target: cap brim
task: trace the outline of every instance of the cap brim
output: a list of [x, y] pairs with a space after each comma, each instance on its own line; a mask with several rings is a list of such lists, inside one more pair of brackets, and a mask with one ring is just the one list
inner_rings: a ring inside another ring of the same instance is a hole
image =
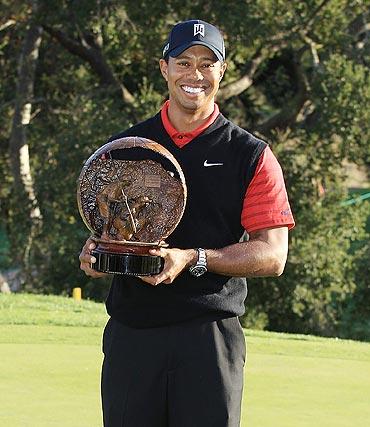
[[167, 56], [176, 57], [178, 56], [187, 49], [192, 46], [197, 45], [201, 45], [206, 47], [212, 51], [220, 62], [224, 62], [224, 58], [220, 51], [211, 45], [207, 43], [200, 41], [193, 41], [190, 43], [188, 43], [180, 46], [170, 51], [165, 55]]

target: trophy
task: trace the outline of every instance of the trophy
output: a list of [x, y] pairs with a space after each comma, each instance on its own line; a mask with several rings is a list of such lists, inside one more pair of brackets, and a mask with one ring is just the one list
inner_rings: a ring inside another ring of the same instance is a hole
[[179, 164], [170, 152], [158, 143], [141, 137], [124, 137], [107, 143], [92, 154], [85, 163], [78, 179], [77, 194], [78, 208], [83, 221], [92, 234], [91, 238], [98, 245], [91, 253], [96, 259], [96, 263], [90, 264], [92, 268], [101, 272], [139, 276], [155, 275], [163, 270], [163, 258], [151, 255], [148, 250], [168, 246], [165, 240], [175, 229], [180, 221], [185, 208], [187, 193], [184, 175]]

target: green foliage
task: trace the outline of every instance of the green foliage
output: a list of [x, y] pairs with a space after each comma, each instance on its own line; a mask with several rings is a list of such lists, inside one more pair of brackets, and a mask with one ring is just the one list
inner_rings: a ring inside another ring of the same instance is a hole
[[329, 143], [337, 144], [337, 161], [346, 158], [359, 163], [370, 163], [370, 147], [368, 142], [370, 137], [370, 111], [367, 107], [370, 103], [370, 75], [368, 70], [363, 66], [339, 54], [332, 54], [323, 64], [322, 69], [315, 80], [313, 90], [314, 95], [313, 100], [319, 120], [320, 137], [325, 139]]
[[355, 339], [370, 340], [370, 308], [368, 303], [370, 296], [370, 283], [369, 279], [370, 275], [370, 265], [369, 261], [370, 257], [370, 248], [369, 241], [361, 247], [356, 247], [356, 254], [359, 260], [356, 265], [355, 276], [355, 288], [354, 292], [348, 295], [344, 301], [343, 306], [343, 312], [339, 324], [340, 336], [350, 336]]
[[[364, 250], [361, 246], [351, 255], [351, 247], [356, 239], [360, 241], [365, 236], [363, 216], [366, 207], [354, 209], [317, 205], [299, 215], [299, 222], [291, 235], [289, 260], [283, 276], [273, 279], [254, 279], [250, 281], [249, 297], [247, 301], [247, 313], [249, 305], [268, 315], [267, 329], [295, 331], [303, 333], [312, 333], [329, 336], [347, 336], [342, 323], [345, 310], [350, 317], [348, 303], [357, 293], [363, 294], [366, 288], [364, 282], [366, 273], [362, 271], [361, 264], [365, 263]], [[366, 314], [363, 330], [355, 338], [368, 339], [370, 335], [365, 326], [370, 314], [363, 309], [362, 314]], [[364, 279], [360, 278], [360, 271]]]
[[268, 315], [257, 305], [248, 307], [246, 314], [241, 317], [240, 320], [242, 327], [245, 328], [259, 330], [263, 330], [267, 328], [268, 324]]
[[[78, 252], [89, 233], [80, 219], [76, 201], [76, 182], [84, 161], [111, 136], [158, 111], [167, 94], [165, 83], [158, 69], [158, 61], [171, 26], [181, 19], [198, 18], [216, 23], [224, 33], [229, 66], [221, 87], [238, 80], [248, 72], [251, 59], [256, 58], [260, 61], [247, 89], [219, 103], [220, 108], [230, 119], [267, 139], [282, 165], [297, 226], [290, 234], [290, 257], [283, 277], [251, 280], [244, 325], [280, 330], [316, 333], [369, 339], [370, 313], [364, 301], [369, 297], [368, 270], [369, 251], [364, 226], [369, 213], [369, 202], [342, 208], [341, 203], [346, 197], [344, 161], [370, 165], [369, 128], [369, 98], [368, 45], [359, 41], [354, 23], [365, 19], [367, 11], [362, 1], [334, 0], [327, 2], [320, 0], [301, 1], [240, 0], [231, 2], [155, 1], [52, 1], [39, 1], [39, 13], [31, 18], [45, 26], [35, 81], [34, 117], [27, 130], [35, 189], [43, 217], [43, 226], [31, 249], [32, 275], [24, 288], [32, 292], [68, 294], [75, 285], [83, 285], [86, 295], [101, 300], [107, 295], [108, 282], [91, 280], [78, 270]], [[13, 113], [13, 99], [17, 81], [17, 62], [30, 13], [29, 7], [19, 2], [5, 2], [3, 19], [14, 18], [17, 23], [0, 32], [0, 145], [0, 228], [4, 229], [11, 243], [8, 266], [17, 266], [25, 243], [23, 237], [31, 224], [14, 192], [8, 153], [8, 141]], [[117, 86], [106, 83], [86, 59], [68, 50], [48, 32], [46, 26], [60, 31], [73, 42], [99, 52], [116, 79], [134, 96], [132, 105], [123, 101]], [[284, 123], [279, 123], [264, 133], [262, 125], [291, 103], [298, 113]], [[302, 96], [295, 106], [295, 97], [299, 92]]]

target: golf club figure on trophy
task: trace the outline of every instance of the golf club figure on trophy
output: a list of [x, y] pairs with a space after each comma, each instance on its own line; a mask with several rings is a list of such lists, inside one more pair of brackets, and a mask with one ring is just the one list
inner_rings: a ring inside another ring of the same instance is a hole
[[167, 246], [165, 239], [174, 231], [181, 219], [185, 208], [187, 193], [184, 175], [178, 163], [169, 151], [156, 142], [140, 137], [125, 137], [109, 142], [94, 152], [85, 163], [78, 179], [77, 198], [79, 210], [84, 223], [92, 233], [91, 237], [98, 246], [91, 252], [97, 261], [91, 267], [101, 272], [142, 276], [158, 274], [163, 268], [163, 258], [149, 254], [149, 249]]

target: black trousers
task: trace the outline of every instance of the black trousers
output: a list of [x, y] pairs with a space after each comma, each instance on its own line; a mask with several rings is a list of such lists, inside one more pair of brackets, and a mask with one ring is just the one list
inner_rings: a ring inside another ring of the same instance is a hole
[[240, 423], [240, 416], [245, 354], [245, 342], [242, 329], [237, 318], [228, 318], [214, 321], [193, 321], [159, 328], [141, 329], [131, 329], [112, 319], [108, 321], [103, 338], [104, 361], [102, 371], [102, 396], [104, 427], [238, 427]]

